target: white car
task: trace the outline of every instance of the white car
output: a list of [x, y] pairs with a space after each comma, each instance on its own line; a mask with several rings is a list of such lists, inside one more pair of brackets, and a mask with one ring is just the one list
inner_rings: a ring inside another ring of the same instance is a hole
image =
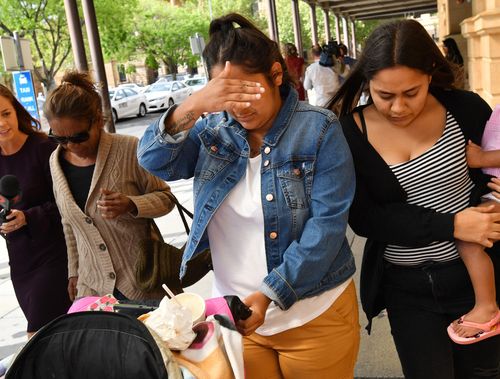
[[191, 87], [193, 90], [193, 92], [197, 91], [203, 88], [207, 83], [208, 82], [206, 77], [195, 77], [191, 78], [184, 80], [184, 83]]
[[138, 85], [139, 84], [133, 83], [124, 83], [118, 85], [118, 88], [128, 88], [132, 89], [138, 93], [141, 93], [146, 90], [146, 87]]
[[174, 104], [181, 104], [187, 97], [191, 95], [193, 91], [192, 88], [179, 81], [171, 81], [173, 82], [161, 81], [163, 82], [158, 82], [150, 86], [144, 93], [146, 95], [148, 102], [148, 111], [152, 111], [164, 109], [167, 109]]
[[132, 89], [128, 88], [115, 88], [109, 89], [109, 93], [111, 102], [113, 121], [115, 122], [119, 119], [126, 117], [135, 116], [144, 117], [147, 111], [147, 99], [145, 95], [138, 93]]

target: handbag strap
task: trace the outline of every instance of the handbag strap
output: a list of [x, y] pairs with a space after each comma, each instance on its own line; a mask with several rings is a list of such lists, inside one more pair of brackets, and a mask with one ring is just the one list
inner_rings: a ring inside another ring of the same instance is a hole
[[175, 204], [177, 208], [185, 228], [186, 234], [188, 234], [189, 236], [190, 230], [190, 229], [186, 219], [186, 215], [188, 215], [192, 220], [193, 218], [193, 214], [182, 205], [180, 203], [176, 197], [172, 193], [172, 199]]

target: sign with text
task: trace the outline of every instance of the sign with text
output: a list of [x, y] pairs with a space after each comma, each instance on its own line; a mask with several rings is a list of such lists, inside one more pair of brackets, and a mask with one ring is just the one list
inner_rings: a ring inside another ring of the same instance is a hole
[[34, 118], [38, 120], [40, 119], [38, 111], [37, 103], [32, 79], [30, 71], [19, 71], [17, 72], [13, 72], [13, 77], [14, 85], [16, 96], [19, 101], [23, 106], [30, 114]]

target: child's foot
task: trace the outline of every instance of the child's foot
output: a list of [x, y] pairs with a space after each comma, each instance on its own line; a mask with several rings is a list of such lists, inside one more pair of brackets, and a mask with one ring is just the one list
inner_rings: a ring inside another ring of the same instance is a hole
[[497, 324], [500, 320], [500, 312], [497, 306], [489, 309], [486, 307], [474, 307], [471, 311], [459, 319], [452, 323], [452, 327], [457, 336], [466, 338], [475, 336], [479, 333], [486, 331], [478, 326], [474, 327], [467, 323], [479, 324], [483, 324], [485, 326], [490, 323]]

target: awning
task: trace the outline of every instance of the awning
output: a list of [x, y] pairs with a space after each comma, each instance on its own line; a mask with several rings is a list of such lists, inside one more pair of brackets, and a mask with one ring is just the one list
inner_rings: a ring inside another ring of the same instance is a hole
[[360, 20], [377, 19], [412, 16], [417, 17], [424, 13], [433, 13], [437, 12], [437, 0], [407, 0], [403, 1], [399, 0], [336, 0], [306, 0], [306, 2], [328, 10], [340, 16], [348, 18]]

